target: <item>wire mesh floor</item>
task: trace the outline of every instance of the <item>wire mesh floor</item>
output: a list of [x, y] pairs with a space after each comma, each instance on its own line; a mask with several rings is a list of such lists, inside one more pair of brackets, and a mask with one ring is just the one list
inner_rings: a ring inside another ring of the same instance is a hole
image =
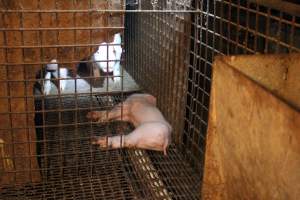
[[[106, 107], [111, 107], [122, 100], [119, 95], [111, 98], [100, 96], [77, 96], [79, 97], [49, 98], [44, 100], [44, 109], [48, 112], [36, 116], [39, 122], [44, 121], [44, 123], [38, 124], [37, 135], [40, 142], [37, 143], [38, 160], [40, 165], [43, 182], [36, 184], [31, 184], [21, 188], [4, 188], [0, 193], [1, 199], [198, 199], [199, 195], [200, 181], [200, 176], [185, 162], [184, 157], [178, 150], [174, 144], [170, 146], [167, 157], [160, 152], [149, 151], [133, 149], [105, 150], [101, 150], [96, 146], [90, 144], [89, 138], [93, 135], [112, 135], [120, 132], [127, 133], [131, 131], [133, 127], [129, 124], [125, 122], [114, 122], [102, 124], [91, 124], [85, 117], [91, 106]], [[42, 100], [36, 100], [36, 108], [41, 108]]]

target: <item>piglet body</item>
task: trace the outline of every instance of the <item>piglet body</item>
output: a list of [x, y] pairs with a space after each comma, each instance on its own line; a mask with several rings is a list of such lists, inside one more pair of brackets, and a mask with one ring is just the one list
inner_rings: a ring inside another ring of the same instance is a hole
[[98, 144], [102, 147], [119, 148], [123, 147], [132, 148], [137, 148], [161, 151], [166, 155], [166, 150], [171, 141], [171, 135], [172, 129], [169, 123], [165, 119], [161, 113], [156, 106], [156, 99], [152, 95], [146, 94], [135, 94], [130, 96], [122, 103], [116, 106], [110, 111], [93, 111], [88, 113], [87, 117], [95, 121], [102, 122], [110, 120], [119, 120], [131, 122], [137, 128], [133, 131], [127, 135], [119, 135], [108, 137], [103, 137], [95, 138], [93, 142], [94, 144]]

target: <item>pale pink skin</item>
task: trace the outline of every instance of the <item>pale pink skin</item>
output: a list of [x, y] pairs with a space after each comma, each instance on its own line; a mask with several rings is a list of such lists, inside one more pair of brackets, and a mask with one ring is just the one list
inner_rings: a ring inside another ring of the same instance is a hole
[[124, 102], [117, 105], [110, 111], [92, 111], [87, 114], [87, 118], [100, 122], [104, 122], [112, 120], [118, 120], [130, 122], [137, 128], [130, 133], [126, 135], [120, 135], [108, 137], [100, 137], [94, 140], [93, 144], [98, 144], [102, 147], [106, 147], [108, 146], [114, 149], [123, 147], [132, 148], [137, 148], [153, 150], [159, 151], [163, 151], [166, 156], [167, 154], [167, 148], [171, 141], [171, 135], [172, 129], [169, 123], [165, 119], [161, 113], [156, 106], [156, 99], [154, 96], [147, 94], [133, 94], [127, 98]]

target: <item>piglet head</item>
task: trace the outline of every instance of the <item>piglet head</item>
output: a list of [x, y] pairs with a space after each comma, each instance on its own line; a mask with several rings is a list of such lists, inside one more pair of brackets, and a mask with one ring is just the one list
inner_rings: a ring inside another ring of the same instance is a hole
[[145, 97], [149, 103], [155, 106], [156, 106], [157, 102], [156, 97], [153, 96], [149, 94], [145, 94]]

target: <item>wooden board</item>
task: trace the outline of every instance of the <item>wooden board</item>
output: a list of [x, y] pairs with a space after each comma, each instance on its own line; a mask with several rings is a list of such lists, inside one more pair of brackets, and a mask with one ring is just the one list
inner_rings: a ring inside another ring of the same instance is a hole
[[[52, 59], [56, 58], [60, 62], [78, 61], [90, 57], [97, 47], [96, 45], [104, 41], [113, 41], [113, 33], [122, 31], [116, 29], [109, 31], [105, 29], [83, 30], [40, 30], [20, 31], [19, 28], [47, 28], [102, 27], [113, 26], [118, 27], [123, 26], [123, 14], [117, 15], [110, 15], [110, 13], [90, 12], [72, 12], [60, 13], [50, 12], [46, 13], [24, 12], [18, 12], [19, 10], [51, 10], [96, 9], [122, 9], [124, 4], [124, 0], [113, 0], [109, 1], [97, 0], [86, 1], [80, 0], [75, 1], [55, 0], [4, 0], [0, 2], [0, 9], [5, 10], [16, 10], [17, 12], [0, 13], [0, 28], [8, 29], [0, 32], [0, 75], [0, 113], [0, 139], [2, 139], [4, 144], [0, 143], [0, 188], [4, 185], [22, 185], [26, 183], [39, 182], [41, 179], [36, 159], [36, 148], [35, 144], [36, 138], [34, 124], [34, 105], [33, 88], [36, 72], [42, 68], [43, 64], [27, 64], [34, 63], [48, 62]], [[40, 45], [75, 45], [77, 44], [84, 45], [80, 47], [65, 47], [41, 48]], [[75, 63], [64, 66], [76, 71]], [[15, 46], [30, 46], [30, 48], [2, 48]], [[87, 46], [95, 43], [95, 47]]]
[[300, 195], [300, 121], [299, 105], [300, 99], [299, 93], [300, 77], [299, 63], [300, 56], [296, 54], [292, 55], [274, 55], [266, 56], [260, 55], [228, 57], [218, 57], [214, 63], [210, 110], [205, 159], [204, 176], [202, 191], [202, 199], [226, 199], [230, 200], [237, 199], [297, 199]]
[[270, 55], [266, 56], [262, 55], [250, 56], [239, 56], [223, 57], [224, 62], [230, 65], [241, 72], [261, 86], [268, 90], [282, 100], [288, 102], [286, 103], [290, 105], [299, 110], [300, 106], [300, 82], [299, 78], [300, 70], [299, 64], [300, 58], [300, 54], [291, 54], [288, 56], [284, 54], [280, 54], [276, 55]]

